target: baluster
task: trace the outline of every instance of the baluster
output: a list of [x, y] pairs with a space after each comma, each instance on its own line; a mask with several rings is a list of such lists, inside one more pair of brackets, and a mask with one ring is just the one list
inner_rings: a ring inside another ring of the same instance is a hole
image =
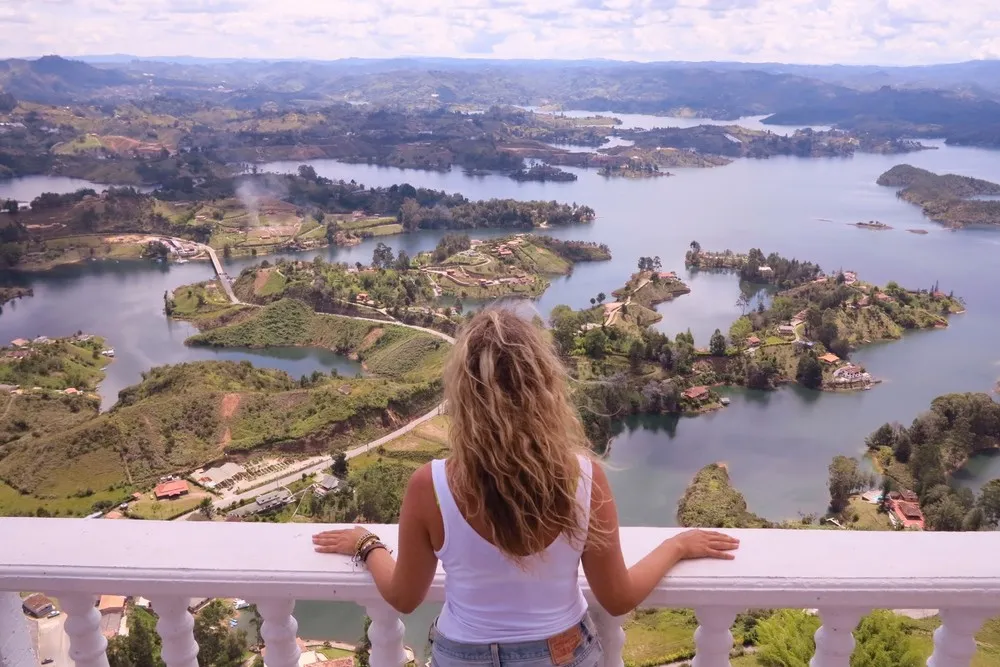
[[694, 609], [700, 624], [694, 635], [696, 654], [692, 662], [692, 667], [730, 667], [729, 657], [733, 646], [733, 638], [730, 629], [735, 620], [738, 610], [733, 608], [712, 606]]
[[977, 649], [977, 645], [974, 636], [990, 614], [981, 610], [969, 609], [942, 609], [940, 613], [942, 624], [934, 633], [934, 650], [927, 662], [928, 667], [968, 667]]
[[96, 606], [98, 597], [94, 595], [73, 593], [69, 594], [57, 595], [63, 610], [67, 615], [64, 627], [70, 641], [69, 655], [77, 667], [109, 667], [106, 653], [107, 641], [101, 632], [101, 615]]
[[168, 667], [198, 667], [197, 657], [199, 648], [194, 637], [194, 620], [188, 609], [191, 601], [188, 597], [166, 596], [156, 596], [149, 599], [159, 618], [155, 627], [162, 640], [162, 658]]
[[22, 614], [22, 602], [20, 596], [14, 592], [0, 592], [0, 667], [18, 667], [39, 664], [32, 645], [27, 619]]
[[590, 614], [596, 626], [604, 653], [603, 662], [603, 667], [623, 667], [623, 657], [622, 653], [625, 641], [625, 634], [622, 624], [626, 616], [613, 616], [597, 603], [590, 606]]
[[816, 652], [810, 663], [810, 667], [849, 667], [851, 655], [855, 646], [854, 638], [852, 633], [866, 610], [861, 609], [847, 608], [845, 609], [821, 609], [819, 613], [822, 620], [822, 626], [815, 632]]
[[300, 653], [296, 640], [297, 632], [297, 622], [293, 615], [295, 600], [275, 598], [273, 599], [262, 599], [257, 602], [257, 608], [263, 620], [260, 633], [265, 645], [264, 660], [267, 667], [297, 667]]
[[367, 634], [371, 645], [369, 662], [372, 667], [398, 667], [408, 662], [404, 647], [404, 637], [405, 627], [398, 613], [383, 600], [366, 603], [366, 613], [372, 620]]

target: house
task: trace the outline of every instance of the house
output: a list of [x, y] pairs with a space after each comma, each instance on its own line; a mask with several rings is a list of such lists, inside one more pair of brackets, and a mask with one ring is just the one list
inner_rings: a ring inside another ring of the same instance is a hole
[[125, 596], [115, 595], [101, 595], [97, 605], [99, 610], [102, 614], [113, 613], [123, 613], [125, 608], [126, 599]]
[[864, 380], [867, 373], [860, 367], [853, 364], [849, 364], [836, 369], [833, 374], [834, 380], [844, 382], [856, 382]]
[[579, 333], [585, 333], [589, 331], [594, 329], [601, 328], [602, 325], [600, 323], [588, 322], [580, 326]]
[[359, 303], [366, 303], [369, 301], [369, 297], [368, 293], [364, 292], [359, 292], [355, 300]]
[[914, 528], [920, 530], [925, 529], [925, 519], [917, 502], [912, 502], [904, 500], [890, 500], [891, 511], [902, 524], [906, 528]]
[[54, 609], [54, 605], [50, 599], [41, 593], [35, 593], [22, 600], [22, 608], [28, 613], [37, 618], [42, 618], [51, 613]]
[[332, 491], [336, 490], [340, 485], [340, 481], [337, 477], [328, 474], [323, 476], [323, 477], [314, 487], [314, 494], [321, 497]]
[[257, 511], [262, 512], [270, 510], [284, 505], [291, 501], [292, 497], [291, 493], [286, 488], [282, 488], [263, 494], [258, 497], [255, 503], [257, 506]]
[[709, 395], [709, 389], [705, 386], [696, 386], [685, 390], [683, 393], [684, 398], [699, 401], [706, 399]]
[[841, 360], [837, 355], [829, 352], [819, 357], [819, 360], [825, 363], [830, 365], [835, 364]]
[[866, 307], [870, 305], [870, 299], [868, 295], [863, 295], [857, 302], [858, 307]]
[[667, 272], [659, 272], [657, 275], [659, 279], [666, 280], [673, 280], [677, 279], [676, 272], [672, 271]]
[[232, 462], [228, 462], [218, 466], [203, 470], [196, 470], [191, 477], [198, 483], [208, 488], [212, 488], [241, 474], [246, 472], [242, 466]]
[[84, 393], [79, 390], [75, 388], [71, 387], [64, 390], [63, 393], [67, 395], [78, 395]]
[[104, 515], [104, 519], [119, 520], [126, 518], [121, 512], [117, 510], [113, 510]]
[[761, 342], [760, 338], [754, 335], [751, 335], [746, 340], [746, 344], [751, 347], [760, 346]]
[[346, 396], [351, 394], [351, 389], [350, 385], [345, 384], [338, 387], [338, 392], [341, 394]]
[[779, 334], [785, 336], [795, 336], [795, 327], [791, 324], [787, 324], [785, 325], [779, 325], [778, 330]]
[[157, 485], [154, 490], [154, 495], [157, 500], [168, 499], [173, 499], [188, 494], [189, 490], [188, 482], [182, 480], [172, 480]]
[[511, 256], [513, 253], [509, 248], [503, 245], [499, 247], [498, 254], [502, 257]]
[[863, 493], [861, 497], [864, 502], [871, 504], [876, 504], [880, 503], [882, 499], [882, 495], [881, 491], [877, 490], [870, 490], [864, 493]]
[[883, 292], [879, 292], [875, 298], [879, 301], [885, 303], [889, 303], [895, 301], [892, 297], [887, 294]]
[[851, 285], [857, 282], [857, 276], [856, 272], [852, 271], [845, 271], [843, 273], [845, 284]]
[[50, 340], [47, 336], [38, 336], [31, 342], [34, 344], [47, 344], [51, 341]]
[[773, 268], [768, 265], [762, 265], [757, 269], [761, 275], [771, 275], [773, 272]]
[[17, 347], [25, 347], [30, 345], [32, 343], [28, 340], [23, 338], [17, 338], [11, 341], [12, 346]]

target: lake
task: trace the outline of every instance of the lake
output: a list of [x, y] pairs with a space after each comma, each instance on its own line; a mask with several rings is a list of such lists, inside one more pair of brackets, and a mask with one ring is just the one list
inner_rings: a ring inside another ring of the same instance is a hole
[[[1000, 374], [995, 334], [1000, 328], [1000, 294], [994, 288], [1000, 235], [992, 230], [948, 231], [924, 218], [918, 208], [896, 198], [893, 189], [876, 186], [877, 176], [899, 163], [1000, 181], [1000, 153], [929, 141], [941, 149], [898, 156], [860, 154], [852, 158], [742, 160], [714, 169], [678, 169], [675, 176], [650, 180], [606, 179], [594, 172], [575, 168], [580, 180], [569, 183], [520, 183], [498, 175], [467, 176], [460, 170], [430, 172], [311, 160], [319, 175], [375, 185], [402, 183], [460, 192], [471, 199], [505, 197], [584, 203], [594, 207], [598, 217], [592, 224], [549, 231], [554, 237], [607, 242], [615, 258], [608, 262], [578, 265], [571, 276], [557, 278], [534, 306], [543, 315], [562, 302], [580, 308], [599, 292], [609, 293], [626, 281], [640, 255], [661, 255], [665, 269], [679, 270], [693, 291], [659, 308], [664, 317], [658, 328], [671, 334], [691, 328], [698, 345], [706, 345], [715, 327], [725, 331], [736, 316], [739, 287], [733, 275], [683, 271], [683, 255], [693, 239], [706, 248], [743, 250], [752, 247], [818, 262], [825, 270], [852, 269], [869, 281], [953, 290], [967, 300], [969, 313], [954, 317], [950, 329], [909, 335], [901, 342], [866, 347], [853, 356], [885, 382], [872, 391], [853, 394], [818, 394], [791, 387], [770, 393], [733, 390], [731, 407], [711, 415], [681, 419], [650, 417], [626, 421], [611, 447], [609, 475], [620, 499], [624, 524], [674, 525], [677, 500], [695, 472], [706, 463], [723, 460], [753, 511], [776, 520], [824, 510], [827, 500], [826, 469], [834, 454], [861, 454], [864, 437], [884, 421], [910, 422], [935, 396], [952, 391], [990, 391]], [[162, 292], [213, 275], [207, 262], [176, 265], [95, 262], [40, 274], [17, 274], [16, 279], [35, 288], [35, 297], [8, 304], [0, 318], [0, 340], [39, 334], [60, 335], [81, 330], [107, 335], [119, 354], [102, 389], [106, 404], [151, 365], [202, 358], [239, 358], [288, 370], [296, 376], [347, 362], [332, 355], [297, 350], [268, 356], [258, 351], [216, 352], [182, 346], [192, 327], [165, 319], [162, 313]], [[411, 254], [432, 248], [445, 232], [423, 232], [379, 239]], [[336, 261], [370, 261], [374, 239], [354, 247], [323, 249], [297, 255], [306, 260], [318, 254]], [[993, 459], [971, 467], [959, 482], [973, 486], [1000, 475], [1000, 466]], [[877, 232], [854, 228], [851, 222], [879, 219], [895, 229]], [[299, 162], [276, 162], [263, 167], [275, 171], [295, 171]], [[247, 258], [227, 262], [231, 275], [257, 260]], [[636, 117], [629, 124], [663, 125], [664, 117]], [[475, 231], [477, 237], [503, 234], [499, 231]], [[927, 235], [910, 234], [907, 229], [927, 230]]]

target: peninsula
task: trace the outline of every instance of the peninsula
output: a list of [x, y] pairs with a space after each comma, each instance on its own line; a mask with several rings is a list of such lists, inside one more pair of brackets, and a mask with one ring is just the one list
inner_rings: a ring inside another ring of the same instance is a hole
[[952, 174], [941, 175], [903, 163], [894, 167], [880, 175], [876, 181], [878, 185], [898, 188], [897, 197], [920, 207], [928, 218], [952, 228], [958, 228], [974, 225], [1000, 225], [1000, 184], [980, 179]]

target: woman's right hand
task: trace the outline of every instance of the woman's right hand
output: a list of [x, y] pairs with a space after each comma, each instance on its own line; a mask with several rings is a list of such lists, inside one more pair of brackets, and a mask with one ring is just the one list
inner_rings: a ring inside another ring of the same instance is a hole
[[671, 538], [679, 547], [682, 559], [714, 558], [731, 560], [735, 556], [730, 552], [739, 548], [739, 540], [719, 532], [694, 529], [679, 534]]

